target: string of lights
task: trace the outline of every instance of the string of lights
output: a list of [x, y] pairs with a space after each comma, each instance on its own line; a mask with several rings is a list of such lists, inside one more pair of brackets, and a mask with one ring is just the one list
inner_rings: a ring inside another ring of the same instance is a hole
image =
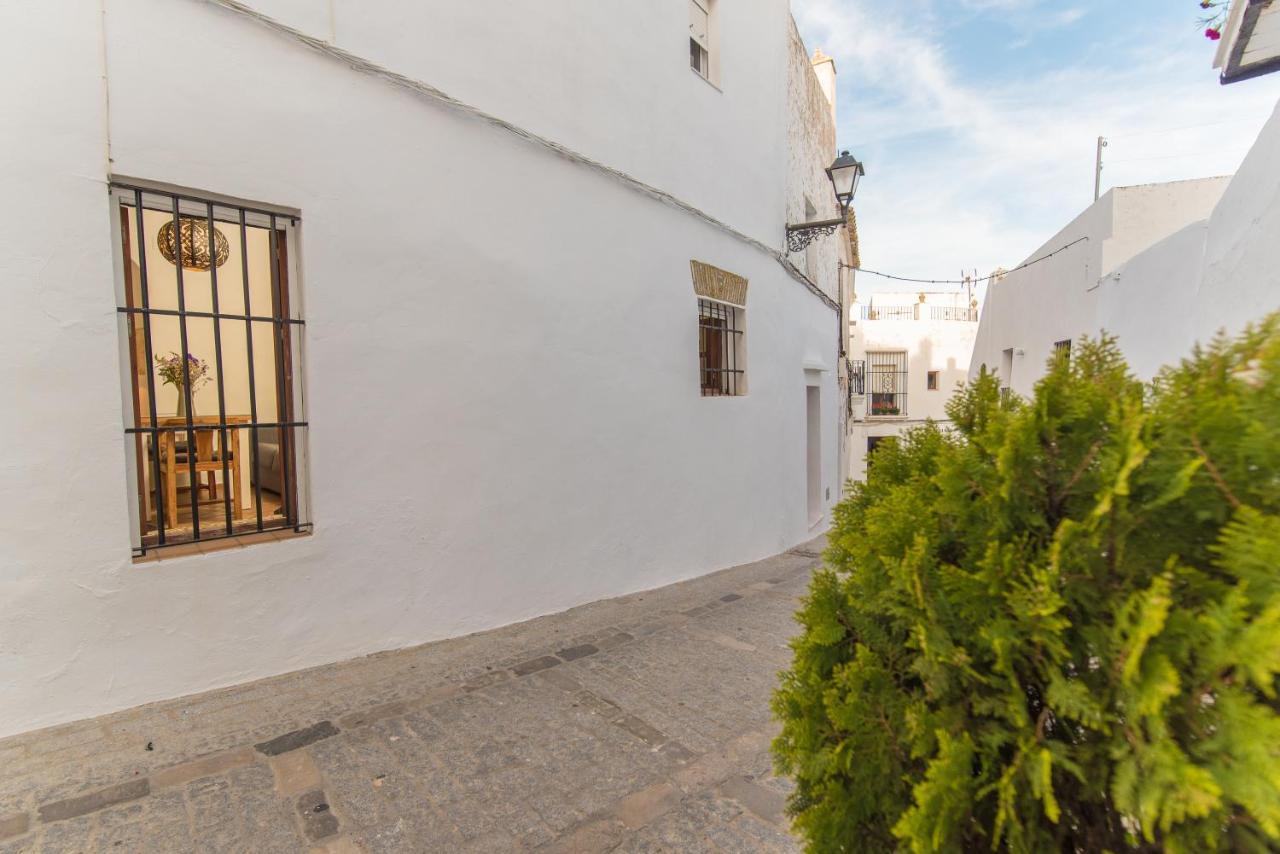
[[980, 277], [965, 279], [928, 279], [905, 277], [886, 273], [855, 266], [845, 265], [848, 269], [897, 281], [924, 284], [974, 284], [992, 279], [998, 275], [1004, 275], [1021, 270], [1046, 260], [1082, 242], [1090, 240], [1088, 236], [1083, 236], [1043, 256], [1031, 260], [1009, 270]]

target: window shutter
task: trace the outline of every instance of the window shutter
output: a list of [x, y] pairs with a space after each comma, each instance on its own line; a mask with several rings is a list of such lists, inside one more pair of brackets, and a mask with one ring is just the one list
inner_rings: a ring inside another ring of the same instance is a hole
[[704, 49], [709, 51], [709, 14], [707, 8], [698, 0], [689, 0], [690, 12], [690, 37]]

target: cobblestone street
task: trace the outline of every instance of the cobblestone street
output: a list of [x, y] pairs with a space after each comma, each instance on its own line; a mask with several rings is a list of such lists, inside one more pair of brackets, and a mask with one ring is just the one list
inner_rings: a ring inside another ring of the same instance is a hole
[[786, 665], [796, 603], [817, 560], [817, 541], [782, 555], [668, 587], [594, 604], [481, 634], [358, 659], [0, 740], [0, 852], [385, 852], [547, 850], [552, 851], [793, 851], [799, 846], [787, 833], [783, 808], [788, 783], [772, 775], [768, 745], [775, 731], [768, 704], [778, 671]]

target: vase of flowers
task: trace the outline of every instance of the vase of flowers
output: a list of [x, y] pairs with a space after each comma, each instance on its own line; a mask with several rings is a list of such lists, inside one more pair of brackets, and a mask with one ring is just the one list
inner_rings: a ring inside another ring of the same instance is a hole
[[164, 384], [173, 385], [177, 392], [177, 400], [176, 417], [183, 417], [187, 414], [186, 407], [187, 395], [184, 388], [184, 379], [189, 379], [191, 395], [210, 380], [208, 363], [190, 354], [186, 354], [186, 369], [184, 378], [183, 357], [175, 352], [171, 352], [168, 356], [155, 356], [157, 373]]

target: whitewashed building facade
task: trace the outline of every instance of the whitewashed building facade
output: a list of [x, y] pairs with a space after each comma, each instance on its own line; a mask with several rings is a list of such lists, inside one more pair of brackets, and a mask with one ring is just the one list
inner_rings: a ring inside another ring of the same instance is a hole
[[1013, 272], [992, 283], [987, 292], [970, 370], [971, 377], [984, 366], [999, 373], [1005, 386], [1022, 395], [1030, 394], [1056, 348], [1067, 348], [1081, 336], [1114, 335], [1133, 372], [1144, 380], [1188, 354], [1196, 343], [1206, 343], [1220, 332], [1236, 333], [1280, 306], [1280, 109], [1278, 105], [1234, 176], [1112, 189], [1027, 259], [1035, 260], [1068, 246], [1052, 258]]
[[[1229, 179], [1212, 178], [1196, 180], [1112, 188], [1028, 257], [1025, 265], [990, 280], [970, 370], [974, 377], [983, 366], [999, 373], [1002, 386], [1025, 396], [1044, 373], [1049, 355], [1085, 335], [1096, 337], [1103, 328], [1115, 332], [1114, 319], [1099, 315], [1102, 298], [1100, 283], [1133, 258], [1208, 216], [1221, 197]], [[1163, 305], [1162, 287], [1145, 295], [1149, 303], [1134, 322], [1147, 323]], [[1158, 334], [1158, 325], [1152, 323], [1151, 334]]]
[[797, 255], [785, 254], [785, 223], [839, 216], [824, 170], [835, 155], [833, 65], [809, 60], [783, 0], [503, 4], [334, 0], [119, 0], [82, 4], [19, 0], [0, 7], [10, 99], [0, 169], [11, 196], [0, 231], [0, 269], [8, 293], [0, 340], [0, 390], [4, 393], [0, 542], [0, 736], [371, 652], [460, 635], [777, 554], [821, 531], [843, 481], [842, 255], [848, 243], [833, 235]]
[[929, 421], [947, 424], [946, 404], [960, 383], [966, 381], [979, 317], [978, 302], [969, 288], [942, 292], [877, 292], [857, 297], [850, 308], [849, 333], [849, 357], [853, 366], [853, 390], [849, 428], [848, 478], [865, 480], [869, 455], [881, 441]]

